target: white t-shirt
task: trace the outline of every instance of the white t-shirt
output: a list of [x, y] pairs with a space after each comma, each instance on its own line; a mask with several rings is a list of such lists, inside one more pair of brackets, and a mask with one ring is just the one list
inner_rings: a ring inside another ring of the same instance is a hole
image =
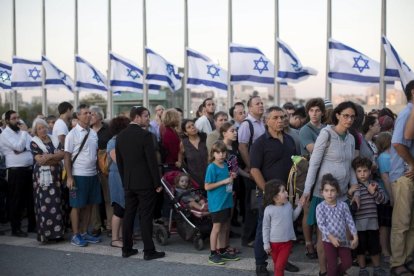
[[201, 132], [205, 132], [203, 133], [210, 134], [212, 132], [212, 128], [210, 122], [206, 116], [204, 115], [203, 114], [195, 123], [195, 127]]
[[55, 123], [53, 128], [52, 135], [58, 138], [60, 135], [64, 135], [66, 136], [69, 132], [68, 126], [66, 124], [60, 117]]
[[[72, 167], [72, 175], [81, 176], [93, 176], [97, 174], [96, 165], [98, 145], [98, 137], [95, 131], [90, 130], [89, 135], [85, 144], [83, 148]], [[65, 152], [68, 152], [72, 154], [71, 158], [73, 159], [79, 151], [83, 139], [87, 133], [87, 129], [82, 128], [78, 123], [76, 127], [71, 130], [66, 137], [65, 142]]]

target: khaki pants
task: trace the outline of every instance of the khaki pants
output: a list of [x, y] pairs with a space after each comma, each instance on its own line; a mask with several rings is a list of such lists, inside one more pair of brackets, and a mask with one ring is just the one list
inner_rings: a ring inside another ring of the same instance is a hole
[[[108, 177], [104, 176], [103, 174], [99, 173], [98, 175], [101, 183], [102, 191], [103, 195], [103, 199], [105, 206], [106, 218], [107, 216], [106, 224], [105, 226], [107, 230], [111, 229], [111, 221], [113, 213], [113, 209], [111, 205], [110, 195], [109, 192]], [[101, 221], [99, 209], [99, 205], [94, 205], [92, 208], [91, 221], [91, 225], [92, 225], [94, 229], [100, 229], [101, 225]]]
[[414, 248], [414, 209], [413, 211], [414, 203], [414, 181], [404, 176], [403, 176], [393, 183], [392, 188], [394, 200], [394, 204], [392, 217], [391, 240], [391, 248], [392, 254], [391, 263], [391, 267], [395, 267], [403, 265], [407, 261], [407, 257], [413, 252]]

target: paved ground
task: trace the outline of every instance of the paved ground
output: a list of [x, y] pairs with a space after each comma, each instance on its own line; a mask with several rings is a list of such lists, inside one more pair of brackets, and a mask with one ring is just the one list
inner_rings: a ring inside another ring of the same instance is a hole
[[[99, 244], [90, 245], [84, 248], [74, 247], [67, 241], [42, 245], [37, 242], [35, 234], [31, 234], [26, 238], [18, 238], [10, 236], [8, 225], [0, 225], [0, 230], [6, 230], [6, 236], [0, 236], [0, 275], [112, 275], [212, 275], [216, 276], [236, 274], [241, 275], [255, 275], [254, 254], [252, 248], [243, 247], [240, 261], [230, 262], [223, 266], [213, 266], [207, 263], [207, 259], [209, 252], [207, 243], [205, 250], [197, 251], [191, 243], [183, 241], [178, 235], [173, 235], [165, 246], [156, 245], [158, 250], [166, 251], [166, 257], [155, 261], [143, 261], [142, 242], [138, 241], [135, 247], [139, 249], [140, 253], [127, 259], [121, 257], [121, 249], [109, 247], [110, 239], [104, 234], [102, 235], [103, 241]], [[299, 273], [287, 273], [284, 275], [318, 275], [317, 263], [306, 258], [302, 244], [295, 244], [290, 260], [301, 268]], [[349, 275], [358, 275], [358, 270], [354, 267], [349, 271]], [[232, 246], [239, 246], [239, 239], [232, 239]], [[235, 227], [235, 231], [240, 229]], [[271, 264], [268, 269], [272, 269]]]

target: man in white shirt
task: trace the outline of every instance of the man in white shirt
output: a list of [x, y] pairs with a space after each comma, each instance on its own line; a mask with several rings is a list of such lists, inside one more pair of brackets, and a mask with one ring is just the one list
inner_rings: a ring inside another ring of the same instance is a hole
[[27, 208], [28, 222], [28, 232], [36, 232], [36, 222], [34, 212], [33, 187], [32, 174], [33, 157], [30, 149], [31, 137], [27, 131], [27, 127], [19, 123], [19, 116], [14, 110], [8, 110], [5, 114], [6, 127], [0, 136], [0, 143], [2, 152], [6, 159], [6, 166], [8, 173], [8, 197], [9, 213], [11, 225], [12, 235], [19, 237], [25, 237], [28, 235], [21, 230], [21, 222], [24, 208]]
[[77, 246], [85, 246], [89, 243], [97, 243], [102, 240], [98, 237], [94, 237], [87, 232], [91, 214], [92, 206], [101, 202], [101, 186], [97, 174], [96, 163], [97, 159], [98, 139], [96, 132], [90, 129], [91, 113], [87, 105], [81, 104], [77, 109], [78, 124], [67, 135], [65, 141], [65, 154], [64, 161], [67, 174], [67, 186], [70, 190], [69, 201], [71, 208], [71, 219], [73, 234], [71, 244]]
[[207, 135], [212, 132], [215, 128], [213, 117], [215, 112], [216, 107], [213, 99], [211, 98], [206, 98], [202, 104], [204, 113], [200, 118], [199, 117], [195, 123], [196, 128], [200, 131], [206, 133]]
[[68, 102], [63, 102], [58, 105], [59, 119], [54, 123], [52, 134], [58, 138], [60, 143], [64, 145], [66, 135], [69, 133], [68, 125], [69, 127], [71, 116], [72, 118], [73, 106]]

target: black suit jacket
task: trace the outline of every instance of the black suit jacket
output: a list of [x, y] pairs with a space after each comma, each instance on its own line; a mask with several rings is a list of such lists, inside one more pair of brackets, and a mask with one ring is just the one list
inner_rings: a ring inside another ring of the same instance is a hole
[[117, 164], [122, 181], [125, 190], [141, 190], [154, 189], [160, 186], [161, 182], [159, 173], [154, 144], [151, 133], [143, 129], [138, 124], [131, 124], [119, 134], [117, 135], [115, 148]]

